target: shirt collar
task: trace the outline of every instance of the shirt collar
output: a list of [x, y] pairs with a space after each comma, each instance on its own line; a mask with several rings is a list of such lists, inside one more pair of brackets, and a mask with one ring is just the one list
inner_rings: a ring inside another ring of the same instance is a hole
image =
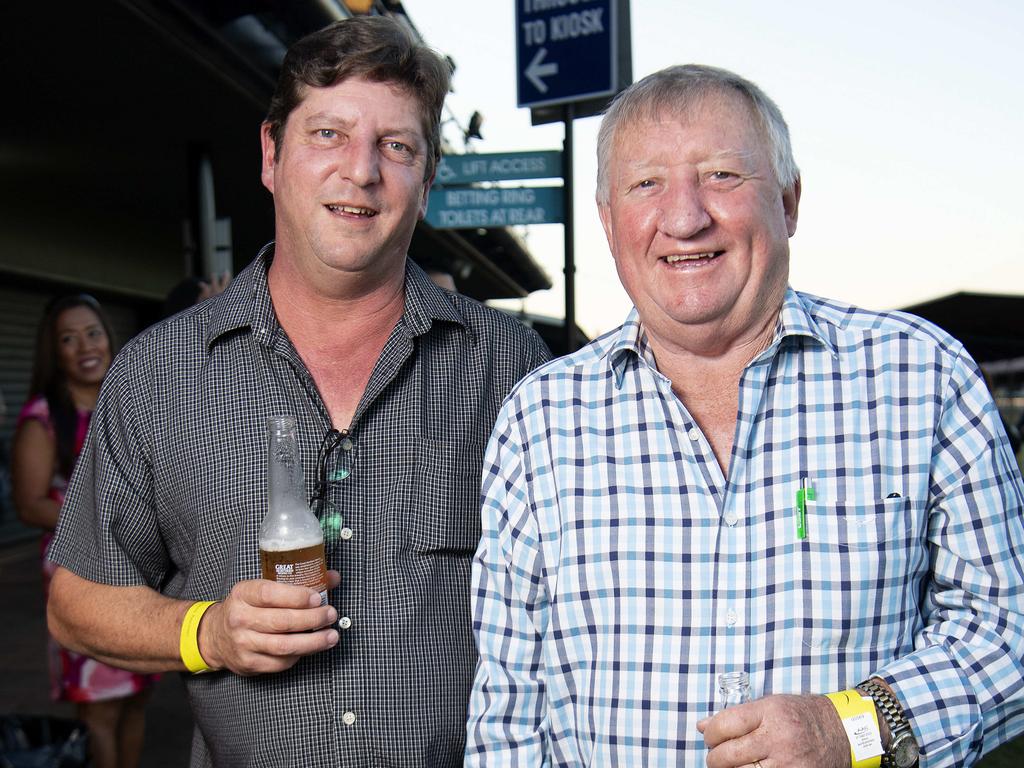
[[773, 342], [767, 351], [772, 352], [787, 339], [799, 340], [800, 337], [807, 338], [822, 345], [833, 356], [837, 356], [837, 348], [829, 324], [818, 321], [811, 309], [811, 304], [805, 295], [795, 291], [788, 286], [776, 327]]
[[634, 306], [630, 312], [608, 349], [607, 359], [615, 379], [616, 388], [621, 388], [627, 365], [630, 360], [645, 357], [644, 352], [648, 353], [646, 357], [650, 364], [650, 357], [638, 312]]
[[257, 256], [229, 285], [225, 291], [214, 299], [206, 335], [206, 343], [208, 350], [222, 336], [241, 329], [251, 329], [267, 338], [278, 325], [270, 297], [266, 274], [273, 257], [274, 244], [272, 240], [260, 250]]
[[[760, 357], [774, 355], [786, 339], [798, 340], [802, 337], [818, 342], [832, 354], [836, 355], [836, 347], [827, 329], [814, 318], [802, 295], [787, 286], [782, 307], [780, 311], [772, 342]], [[621, 388], [629, 361], [641, 359], [653, 367], [657, 367], [635, 306], [630, 312], [605, 354], [617, 387]]]
[[454, 323], [468, 329], [468, 323], [453, 301], [452, 294], [436, 285], [412, 259], [407, 258], [406, 263], [405, 290], [405, 305], [403, 321], [413, 336], [418, 336], [427, 332], [435, 320]]
[[[268, 288], [267, 273], [274, 254], [274, 243], [270, 242], [261, 249], [254, 261], [241, 272], [214, 302], [206, 337], [207, 348], [211, 347], [221, 336], [247, 327], [269, 340], [279, 328]], [[402, 321], [413, 337], [427, 332], [435, 320], [454, 323], [467, 329], [468, 323], [448, 293], [436, 285], [417, 264], [407, 257], [405, 271], [405, 303]]]

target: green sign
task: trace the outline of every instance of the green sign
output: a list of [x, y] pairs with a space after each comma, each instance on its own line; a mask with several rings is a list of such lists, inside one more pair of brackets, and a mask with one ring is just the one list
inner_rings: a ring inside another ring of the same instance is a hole
[[438, 166], [434, 185], [441, 186], [459, 185], [485, 181], [514, 180], [548, 178], [560, 178], [562, 174], [562, 152], [553, 150], [485, 154], [444, 155]]
[[499, 227], [563, 222], [563, 187], [505, 188], [480, 188], [434, 189], [430, 192], [426, 222], [438, 229]]

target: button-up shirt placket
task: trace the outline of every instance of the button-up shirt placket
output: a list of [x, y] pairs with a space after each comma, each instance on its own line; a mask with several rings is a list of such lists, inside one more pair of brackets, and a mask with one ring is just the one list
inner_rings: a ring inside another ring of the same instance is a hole
[[366, 754], [368, 726], [365, 683], [361, 664], [353, 663], [356, 658], [365, 658], [367, 643], [373, 641], [364, 603], [367, 551], [363, 510], [366, 479], [359, 464], [358, 431], [354, 421], [352, 426], [343, 432], [336, 447], [327, 458], [326, 475], [327, 479], [326, 500], [340, 516], [337, 526], [332, 528], [327, 554], [329, 567], [339, 571], [341, 582], [337, 591], [335, 606], [338, 612], [339, 644], [331, 651], [335, 658], [335, 719], [340, 723], [339, 746], [345, 764], [361, 764], [358, 756]]
[[379, 554], [370, 550], [380, 521], [367, 518], [367, 495], [370, 485], [381, 480], [372, 476], [365, 464], [367, 458], [360, 447], [368, 429], [379, 431], [379, 426], [367, 422], [366, 416], [382, 393], [393, 381], [413, 350], [403, 317], [389, 336], [348, 428], [343, 431], [336, 448], [328, 458], [328, 496], [341, 515], [340, 525], [330, 549], [329, 563], [341, 576], [337, 605], [341, 640], [334, 650], [340, 659], [336, 684], [337, 717], [342, 726], [340, 748], [348, 764], [354, 764], [367, 754], [366, 746], [372, 728], [379, 732], [380, 724], [371, 721], [369, 711], [379, 711], [379, 705], [360, 666], [346, 662], [346, 656], [358, 654], [362, 659], [374, 655], [373, 640], [388, 629], [369, 615], [367, 609], [368, 580], [374, 576], [368, 572], [368, 564], [375, 561]]

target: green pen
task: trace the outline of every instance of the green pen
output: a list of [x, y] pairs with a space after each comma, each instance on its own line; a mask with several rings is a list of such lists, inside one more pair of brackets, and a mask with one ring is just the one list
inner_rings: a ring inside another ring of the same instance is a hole
[[806, 502], [815, 500], [815, 492], [807, 477], [801, 477], [801, 486], [796, 495], [796, 529], [798, 540], [805, 540], [807, 535], [806, 526]]

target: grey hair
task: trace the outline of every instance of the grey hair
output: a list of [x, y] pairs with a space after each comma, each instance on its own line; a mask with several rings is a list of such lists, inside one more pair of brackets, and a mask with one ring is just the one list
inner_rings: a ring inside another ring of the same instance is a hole
[[671, 66], [654, 73], [633, 84], [615, 98], [603, 117], [597, 140], [598, 175], [597, 180], [597, 201], [606, 204], [609, 200], [608, 166], [617, 131], [622, 127], [641, 120], [652, 119], [666, 112], [681, 113], [696, 106], [707, 97], [727, 93], [737, 93], [748, 103], [769, 144], [772, 171], [778, 183], [785, 189], [797, 180], [799, 172], [793, 156], [788, 127], [777, 105], [755, 84], [728, 70], [702, 65], [689, 64]]

